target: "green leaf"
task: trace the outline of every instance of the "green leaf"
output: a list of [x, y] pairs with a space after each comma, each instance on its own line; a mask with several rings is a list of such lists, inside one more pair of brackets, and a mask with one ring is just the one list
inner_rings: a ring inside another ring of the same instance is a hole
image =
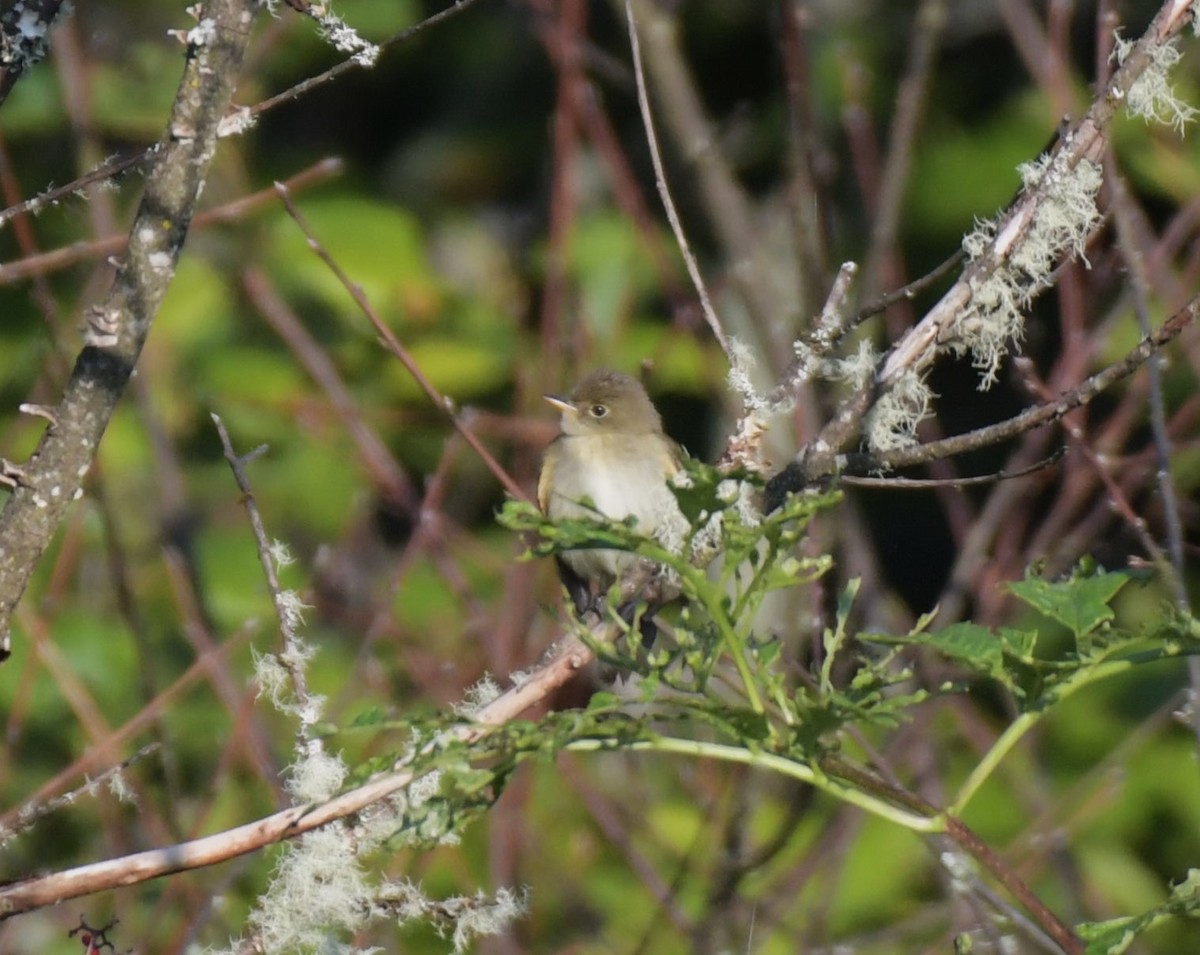
[[1100, 922], [1083, 924], [1077, 927], [1076, 932], [1087, 944], [1085, 951], [1086, 955], [1119, 955], [1127, 950], [1136, 938], [1138, 930], [1138, 919], [1133, 917], [1123, 917]]
[[839, 599], [835, 629], [825, 629], [823, 639], [824, 659], [822, 663], [820, 677], [820, 687], [823, 695], [829, 695], [835, 691], [832, 682], [832, 670], [835, 658], [847, 641], [847, 622], [852, 605], [861, 585], [861, 578], [852, 578], [847, 584]]
[[1034, 630], [1026, 631], [1013, 628], [1001, 627], [998, 632], [1005, 653], [1026, 664], [1031, 664], [1036, 661], [1032, 654], [1039, 634]]
[[602, 691], [594, 693], [588, 703], [587, 710], [590, 713], [617, 709], [621, 704], [621, 699], [614, 693]]
[[695, 527], [707, 520], [710, 515], [726, 510], [733, 501], [719, 493], [722, 484], [730, 475], [724, 475], [714, 467], [688, 457], [683, 461], [687, 481], [678, 484], [672, 483], [671, 488], [682, 512], [690, 524]]
[[926, 633], [915, 632], [901, 637], [873, 634], [863, 637], [871, 641], [885, 644], [926, 646], [959, 663], [980, 676], [995, 679], [1018, 696], [1024, 696], [1025, 692], [1019, 681], [1021, 670], [1014, 670], [1013, 663], [1029, 666], [1032, 661], [1030, 654], [1036, 640], [1036, 633], [1007, 628], [998, 633], [988, 628], [968, 622], [960, 622], [938, 631]]
[[1079, 924], [1075, 932], [1087, 943], [1086, 955], [1122, 955], [1142, 932], [1171, 917], [1200, 918], [1200, 869], [1192, 868], [1183, 881], [1173, 886], [1170, 895], [1162, 904], [1137, 916], [1119, 918], [1098, 922]]
[[962, 622], [925, 635], [918, 641], [925, 645], [932, 646], [946, 656], [964, 663], [976, 670], [1003, 677], [1003, 645], [1000, 639], [988, 628], [968, 622]]
[[1108, 605], [1130, 578], [1127, 572], [1109, 572], [1086, 577], [1077, 576], [1065, 581], [1049, 582], [1034, 578], [1008, 584], [1008, 588], [1018, 597], [1041, 613], [1067, 627], [1078, 639], [1113, 619], [1114, 613]]
[[351, 727], [357, 728], [378, 725], [390, 719], [387, 713], [381, 706], [376, 705], [371, 707], [356, 716], [350, 724]]

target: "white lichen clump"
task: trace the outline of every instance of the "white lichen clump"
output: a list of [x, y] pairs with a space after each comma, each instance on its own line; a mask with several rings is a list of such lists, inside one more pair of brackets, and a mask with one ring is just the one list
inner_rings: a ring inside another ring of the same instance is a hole
[[856, 353], [842, 359], [831, 359], [824, 362], [822, 368], [822, 375], [829, 380], [845, 382], [853, 391], [858, 391], [867, 386], [873, 378], [878, 361], [878, 356], [872, 343], [865, 339], [860, 341]]
[[333, 925], [351, 933], [363, 927], [371, 913], [375, 890], [361, 867], [352, 841], [341, 828], [332, 827], [313, 831], [282, 848], [271, 884], [249, 917], [264, 952], [327, 951]]
[[333, 12], [331, 4], [324, 2], [315, 2], [310, 5], [309, 12], [321, 26], [322, 37], [332, 44], [339, 52], [348, 53], [359, 66], [369, 68], [375, 64], [381, 52], [380, 47], [366, 40], [352, 27], [347, 24]]
[[[1072, 169], [1061, 158], [1048, 155], [1018, 167], [1026, 191], [1038, 190], [1024, 235], [1001, 262], [971, 283], [972, 300], [954, 328], [955, 336], [946, 343], [953, 351], [970, 353], [973, 365], [981, 371], [981, 390], [993, 385], [1010, 342], [1020, 342], [1024, 332], [1024, 313], [1035, 295], [1049, 284], [1053, 269], [1064, 255], [1084, 256], [1088, 236], [1101, 217], [1095, 201], [1104, 177], [1100, 165], [1081, 158]], [[996, 222], [984, 222], [963, 239], [963, 247], [972, 262], [995, 250], [1000, 241]]]
[[[1186, 125], [1196, 118], [1197, 110], [1177, 96], [1169, 78], [1170, 71], [1179, 61], [1182, 55], [1173, 41], [1151, 47], [1149, 63], [1130, 87], [1126, 95], [1126, 105], [1130, 115], [1142, 117], [1146, 122], [1157, 122], [1169, 125], [1182, 135]], [[1135, 42], [1116, 36], [1113, 59], [1121, 65], [1135, 46]], [[1200, 29], [1196, 15], [1194, 10], [1194, 28]]]
[[501, 695], [501, 688], [490, 674], [486, 674], [466, 691], [463, 701], [453, 706], [456, 715], [468, 719], [473, 719], [477, 714]]
[[303, 803], [318, 803], [326, 801], [338, 793], [346, 779], [348, 768], [341, 757], [327, 753], [322, 746], [312, 746], [310, 751], [290, 767], [286, 788], [296, 801]]
[[916, 427], [929, 413], [929, 407], [934, 395], [924, 379], [915, 371], [907, 370], [899, 375], [889, 390], [882, 395], [870, 412], [866, 426], [866, 438], [869, 447], [876, 451], [884, 452], [911, 446], [916, 442]]
[[732, 336], [729, 340], [729, 351], [730, 367], [727, 377], [728, 386], [741, 398], [744, 409], [748, 414], [765, 411], [767, 407], [767, 400], [759, 394], [753, 383], [753, 372], [757, 365], [756, 359], [748, 345]]

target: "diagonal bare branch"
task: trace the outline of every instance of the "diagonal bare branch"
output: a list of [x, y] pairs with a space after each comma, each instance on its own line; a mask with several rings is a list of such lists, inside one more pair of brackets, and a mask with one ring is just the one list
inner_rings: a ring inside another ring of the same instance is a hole
[[59, 405], [53, 409], [51, 422], [31, 460], [21, 468], [20, 477], [0, 517], [0, 660], [9, 654], [9, 620], [41, 556], [82, 487], [104, 431], [133, 372], [155, 316], [169, 286], [216, 145], [218, 126], [227, 109], [248, 41], [256, 4], [249, 0], [216, 0], [204, 6], [200, 23], [188, 34], [189, 47], [185, 68], [163, 140], [159, 143], [138, 211], [130, 230], [128, 251], [106, 301], [89, 315], [89, 331]]

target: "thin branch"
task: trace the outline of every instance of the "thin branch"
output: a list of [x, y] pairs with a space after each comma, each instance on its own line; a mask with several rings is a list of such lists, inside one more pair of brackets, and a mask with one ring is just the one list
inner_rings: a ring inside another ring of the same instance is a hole
[[952, 487], [959, 488], [991, 484], [1023, 477], [1045, 470], [1057, 464], [1065, 454], [1065, 449], [1059, 449], [1055, 454], [1031, 465], [1014, 470], [1002, 470], [991, 474], [950, 479], [917, 479], [893, 477], [871, 477], [844, 475], [840, 477], [841, 483], [851, 486], [879, 488], [891, 490], [900, 489], [928, 489], [940, 487]]
[[975, 450], [999, 443], [1041, 426], [1060, 419], [1072, 410], [1087, 404], [1107, 388], [1131, 374], [1183, 331], [1200, 314], [1200, 296], [1167, 320], [1161, 328], [1143, 340], [1121, 360], [1090, 377], [1052, 402], [1032, 408], [1003, 422], [925, 445], [876, 454], [851, 454], [839, 456], [838, 462], [844, 470], [853, 473], [865, 473], [882, 468], [910, 466]]
[[528, 501], [528, 495], [500, 464], [470, 429], [464, 415], [459, 414], [453, 401], [436, 389], [392, 331], [374, 310], [360, 286], [352, 281], [337, 262], [316, 237], [307, 221], [294, 203], [286, 186], [282, 183], [276, 183], [276, 190], [289, 214], [307, 238], [311, 249], [327, 265], [380, 335], [387, 350], [399, 359], [433, 404], [448, 416], [454, 426], [510, 495], [519, 500]]
[[[0, 263], [0, 284], [8, 284], [56, 272], [82, 262], [120, 254], [128, 246], [129, 234], [122, 233], [25, 256], [9, 263]], [[277, 194], [273, 187], [269, 187], [211, 209], [196, 213], [192, 221], [192, 230], [198, 230], [211, 224], [236, 221], [276, 200]], [[325, 158], [284, 181], [290, 190], [297, 192], [326, 181], [342, 173], [343, 163], [339, 158]]]
[[919, 294], [934, 284], [962, 263], [965, 258], [965, 253], [961, 248], [925, 275], [901, 287], [882, 295], [873, 302], [861, 308], [848, 327], [854, 328], [869, 318], [886, 310], [892, 305], [902, 301], [911, 301]]
[[[51, 188], [40, 194], [19, 204], [0, 211], [0, 228], [16, 215], [37, 211], [56, 203], [95, 183], [105, 181], [149, 163], [160, 147], [156, 144], [132, 154], [109, 160], [84, 175], [63, 186]], [[365, 68], [363, 64], [352, 57], [321, 73], [305, 80], [244, 110], [246, 117], [253, 119], [285, 103], [290, 102], [349, 71]], [[451, 6], [389, 37], [377, 45], [379, 50], [386, 51], [426, 29], [439, 24], [473, 6], [478, 0], [455, 0]]]
[[768, 414], [791, 407], [801, 386], [810, 381], [828, 355], [847, 332], [850, 319], [845, 314], [845, 305], [851, 285], [858, 273], [857, 263], [844, 262], [834, 280], [818, 320], [803, 342], [797, 342], [794, 346], [795, 356], [784, 373], [779, 383], [766, 397]]
[[681, 254], [700, 301], [705, 319], [722, 350], [732, 365], [734, 361], [731, 343], [712, 305], [702, 276], [685, 234], [668, 186], [648, 97], [637, 26], [635, 22], [631, 0], [625, 0], [625, 8], [638, 96], [638, 104], [647, 138], [648, 148], [655, 172], [656, 185]]
[[[352, 57], [315, 76], [310, 77], [275, 95], [259, 102], [248, 109], [249, 116], [256, 117], [286, 102], [294, 100], [318, 87], [354, 70], [367, 68], [366, 64]], [[394, 34], [377, 44], [379, 51], [385, 51], [400, 44], [421, 32], [454, 17], [474, 5], [478, 0], [455, 0], [451, 5], [419, 22]]]
[[[313, 698], [309, 693], [304, 663], [305, 653], [301, 647], [297, 632], [302, 607], [296, 594], [283, 590], [278, 577], [277, 564], [283, 564], [267, 533], [246, 472], [246, 465], [267, 451], [266, 445], [260, 445], [244, 455], [238, 455], [234, 449], [230, 437], [222, 419], [215, 412], [211, 417], [219, 435], [225, 458], [230, 467], [239, 488], [256, 543], [256, 549], [276, 614], [284, 649], [277, 657], [289, 674], [298, 704], [303, 711], [313, 712], [309, 708]], [[307, 721], [302, 717], [299, 722], [299, 731], [304, 742], [310, 742], [311, 720]]]
[[877, 453], [851, 453], [794, 462], [769, 480], [767, 487], [767, 508], [778, 506], [786, 495], [838, 473], [867, 475], [893, 468], [913, 466], [979, 449], [999, 443], [1060, 419], [1072, 410], [1088, 403], [1110, 386], [1133, 373], [1136, 369], [1178, 335], [1195, 319], [1200, 308], [1200, 295], [1167, 320], [1161, 328], [1145, 339], [1121, 360], [1090, 377], [1054, 401], [1039, 405], [1003, 422], [928, 444]]
[[[1048, 169], [1042, 187], [1026, 190], [1000, 222], [988, 249], [970, 264], [956, 283], [917, 325], [912, 328], [894, 347], [879, 376], [885, 387], [905, 372], [922, 370], [933, 361], [940, 345], [952, 338], [958, 319], [964, 314], [979, 283], [992, 274], [1022, 246], [1034, 222], [1036, 212], [1044, 200], [1044, 188], [1054, 177]], [[1182, 30], [1191, 20], [1191, 0], [1168, 0], [1160, 9], [1142, 37], [1138, 40], [1101, 94], [1097, 96], [1086, 114], [1062, 139], [1052, 169], [1073, 169], [1084, 160], [1099, 164], [1108, 145], [1108, 126], [1119, 110], [1123, 109], [1127, 93], [1149, 64], [1156, 51]]]
[[98, 792], [98, 787], [110, 780], [159, 749], [162, 744], [153, 742], [143, 746], [130, 756], [92, 776], [82, 785], [74, 789], [46, 799], [41, 802], [34, 801], [23, 804], [17, 812], [15, 823], [11, 829], [5, 828], [2, 833], [6, 839], [32, 828], [41, 820], [59, 810], [78, 802], [81, 797]]

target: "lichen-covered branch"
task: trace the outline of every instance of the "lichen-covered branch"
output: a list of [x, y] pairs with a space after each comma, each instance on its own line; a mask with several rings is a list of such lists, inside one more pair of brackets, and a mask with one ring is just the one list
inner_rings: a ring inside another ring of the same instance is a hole
[[44, 57], [48, 48], [50, 31], [63, 13], [70, 11], [70, 4], [60, 0], [19, 0], [0, 14], [0, 105], [5, 101], [18, 80]]
[[187, 33], [188, 57], [164, 137], [156, 149], [146, 188], [130, 231], [128, 249], [106, 301], [89, 312], [87, 336], [61, 400], [51, 413], [51, 422], [31, 460], [19, 468], [13, 491], [0, 517], [0, 653], [7, 655], [9, 620], [38, 561], [80, 490], [106, 427], [134, 369], [152, 323], [170, 283], [216, 144], [218, 126], [230, 102], [257, 6], [254, 0], [213, 0], [198, 10], [197, 25]]

